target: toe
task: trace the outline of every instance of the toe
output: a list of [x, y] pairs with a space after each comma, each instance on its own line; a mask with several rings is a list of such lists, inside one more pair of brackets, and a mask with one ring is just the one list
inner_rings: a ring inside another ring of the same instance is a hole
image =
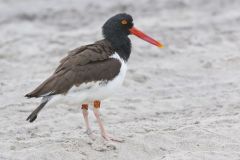
[[111, 140], [112, 141], [119, 142], [121, 142], [119, 143], [124, 142], [124, 140], [119, 138], [114, 137], [111, 135], [107, 135], [105, 134], [101, 136], [103, 137], [103, 138], [108, 141]]

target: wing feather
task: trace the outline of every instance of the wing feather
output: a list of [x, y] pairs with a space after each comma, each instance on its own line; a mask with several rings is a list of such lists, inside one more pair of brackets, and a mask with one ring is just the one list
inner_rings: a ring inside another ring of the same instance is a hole
[[25, 96], [30, 97], [40, 97], [47, 94], [51, 95], [58, 94], [63, 94], [67, 93], [70, 88], [75, 85], [77, 86], [83, 83], [102, 80], [111, 80], [120, 72], [121, 64], [117, 59], [109, 58], [114, 52], [110, 44], [107, 40], [101, 40], [93, 44], [80, 47], [73, 50], [69, 52], [67, 56], [60, 61], [60, 64], [52, 75], [34, 90]]

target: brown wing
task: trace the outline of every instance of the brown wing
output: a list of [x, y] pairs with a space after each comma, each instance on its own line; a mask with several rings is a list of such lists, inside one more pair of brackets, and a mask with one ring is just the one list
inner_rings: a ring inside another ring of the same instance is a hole
[[70, 88], [75, 85], [77, 86], [83, 83], [102, 80], [111, 80], [120, 72], [121, 64], [117, 59], [110, 58], [108, 57], [114, 53], [110, 45], [106, 40], [102, 40], [95, 43], [91, 45], [84, 46], [76, 49], [70, 52], [68, 56], [61, 60], [61, 63], [56, 70], [53, 75], [46, 80], [32, 92], [26, 95], [28, 97], [40, 97], [45, 95], [66, 94]]
[[109, 42], [106, 40], [100, 40], [102, 41], [97, 41], [97, 42], [93, 44], [80, 47], [73, 50], [69, 52], [69, 55], [61, 60], [60, 63], [61, 63], [57, 68], [55, 71], [55, 73], [56, 73], [63, 69], [70, 68], [72, 67], [70, 66], [83, 65], [93, 62], [100, 61], [107, 59], [110, 55], [111, 55], [115, 52], [114, 51], [111, 46]]

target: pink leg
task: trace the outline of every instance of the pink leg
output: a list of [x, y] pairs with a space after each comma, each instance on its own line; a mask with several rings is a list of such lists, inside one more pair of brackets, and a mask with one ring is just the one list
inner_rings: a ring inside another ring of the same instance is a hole
[[85, 123], [86, 127], [86, 132], [89, 136], [92, 132], [90, 128], [88, 117], [88, 104], [82, 104], [82, 111]]
[[99, 107], [100, 109], [100, 101], [94, 101], [94, 106], [93, 111], [95, 116], [101, 132], [101, 136], [106, 140], [111, 140], [119, 142], [123, 142], [123, 140], [118, 139], [114, 138], [108, 134], [107, 134], [101, 119], [100, 116]]

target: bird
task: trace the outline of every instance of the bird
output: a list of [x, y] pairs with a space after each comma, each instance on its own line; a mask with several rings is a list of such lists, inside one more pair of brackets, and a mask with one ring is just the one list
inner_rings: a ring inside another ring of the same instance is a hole
[[128, 35], [134, 35], [160, 48], [164, 48], [163, 44], [147, 35], [134, 26], [132, 15], [125, 13], [119, 13], [109, 18], [102, 26], [102, 31], [103, 39], [91, 44], [82, 46], [72, 50], [67, 53], [67, 56], [60, 60], [60, 63], [51, 76], [44, 81], [31, 92], [24, 96], [28, 98], [41, 98], [40, 105], [25, 119], [30, 122], [35, 121], [39, 113], [50, 100], [57, 95], [65, 95], [70, 92], [75, 88], [79, 88], [79, 100], [81, 103], [81, 107], [84, 121], [86, 128], [86, 133], [91, 136], [92, 132], [88, 118], [88, 109], [91, 104], [92, 109], [100, 129], [101, 137], [107, 140], [115, 140], [114, 137], [107, 133], [100, 117], [100, 111], [101, 101], [111, 96], [123, 83], [127, 70], [127, 63], [131, 53], [131, 41]]

